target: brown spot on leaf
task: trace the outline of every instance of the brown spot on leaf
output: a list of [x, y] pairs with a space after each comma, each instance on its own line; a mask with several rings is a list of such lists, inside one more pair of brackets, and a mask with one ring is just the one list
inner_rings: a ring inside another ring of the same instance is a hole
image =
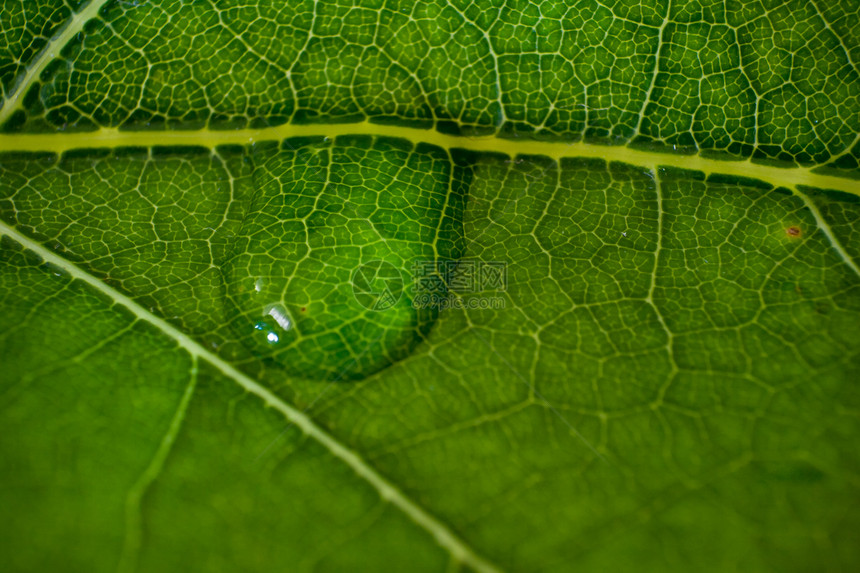
[[796, 226], [791, 226], [786, 229], [786, 234], [790, 237], [799, 237], [803, 234], [800, 228]]

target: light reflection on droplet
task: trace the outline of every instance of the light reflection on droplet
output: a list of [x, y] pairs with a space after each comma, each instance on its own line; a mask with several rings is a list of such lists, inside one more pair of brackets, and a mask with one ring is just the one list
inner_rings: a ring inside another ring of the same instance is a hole
[[264, 316], [269, 315], [276, 321], [279, 326], [285, 330], [289, 330], [292, 326], [292, 321], [282, 306], [278, 304], [269, 304], [264, 309]]

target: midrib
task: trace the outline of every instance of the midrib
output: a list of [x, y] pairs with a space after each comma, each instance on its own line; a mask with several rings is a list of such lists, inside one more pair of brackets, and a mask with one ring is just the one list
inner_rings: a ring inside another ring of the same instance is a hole
[[90, 132], [43, 134], [0, 134], [0, 151], [36, 151], [60, 153], [74, 149], [167, 146], [191, 146], [211, 148], [231, 144], [246, 144], [263, 141], [278, 141], [292, 137], [335, 137], [347, 135], [363, 135], [393, 137], [408, 140], [415, 144], [426, 143], [449, 149], [457, 148], [483, 152], [501, 153], [513, 157], [527, 155], [543, 156], [558, 160], [565, 158], [592, 158], [635, 165], [647, 170], [654, 170], [660, 167], [672, 167], [702, 172], [708, 176], [717, 174], [755, 179], [776, 187], [795, 188], [800, 185], [841, 191], [860, 196], [860, 181], [816, 173], [806, 167], [781, 167], [756, 163], [749, 160], [737, 161], [722, 160], [698, 156], [658, 152], [581, 142], [575, 143], [502, 138], [493, 136], [475, 137], [449, 135], [430, 129], [376, 124], [365, 121], [355, 123], [298, 125], [292, 124], [256, 129], [231, 130], [159, 131], [129, 131], [114, 129], [102, 129]]

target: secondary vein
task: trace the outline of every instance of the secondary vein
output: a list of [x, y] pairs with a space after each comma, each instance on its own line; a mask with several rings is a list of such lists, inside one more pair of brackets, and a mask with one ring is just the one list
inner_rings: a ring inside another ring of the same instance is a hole
[[126, 498], [126, 531], [120, 561], [117, 569], [119, 573], [131, 573], [137, 568], [137, 558], [142, 540], [141, 511], [141, 502], [148, 489], [161, 472], [181, 428], [197, 382], [198, 368], [197, 357], [192, 357], [193, 362], [189, 381], [167, 431], [150, 463], [130, 490]]
[[499, 569], [471, 548], [438, 519], [405, 495], [357, 454], [342, 444], [320, 427], [303, 412], [297, 409], [207, 349], [171, 324], [153, 314], [126, 295], [105, 284], [73, 263], [61, 257], [3, 222], [0, 222], [0, 235], [5, 235], [35, 253], [45, 261], [59, 267], [75, 279], [82, 281], [129, 310], [138, 320], [149, 323], [171, 338], [193, 357], [208, 363], [248, 392], [258, 397], [268, 406], [280, 412], [285, 418], [323, 446], [332, 455], [348, 465], [356, 474], [367, 482], [383, 499], [396, 507], [417, 525], [432, 535], [438, 544], [449, 552], [455, 560], [472, 568], [481, 573], [497, 573]]
[[67, 23], [55, 36], [51, 38], [27, 70], [23, 77], [13, 87], [0, 110], [0, 125], [4, 124], [21, 106], [22, 98], [48, 65], [71, 39], [81, 31], [86, 23], [97, 15], [100, 10], [109, 0], [92, 0], [85, 8], [71, 17]]
[[809, 196], [798, 189], [795, 189], [795, 194], [803, 201], [807, 208], [812, 214], [819, 228], [829, 241], [834, 250], [848, 267], [852, 269], [860, 277], [860, 269], [853, 259], [844, 249], [841, 243], [833, 233], [830, 227], [816, 205]]

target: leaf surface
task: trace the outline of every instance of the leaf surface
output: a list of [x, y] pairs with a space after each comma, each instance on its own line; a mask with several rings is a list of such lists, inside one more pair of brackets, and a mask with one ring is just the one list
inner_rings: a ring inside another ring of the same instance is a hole
[[[42, 2], [3, 6], [0, 42], [0, 301], [0, 484], [0, 563], [2, 570], [118, 571], [423, 570], [780, 570], [853, 570], [858, 564], [858, 376], [860, 372], [860, 44], [855, 33], [860, 14], [854, 2], [651, 1], [506, 3], [122, 2], [92, 0], [89, 4]], [[421, 310], [415, 262], [462, 273], [445, 277], [447, 307]], [[356, 269], [383, 260], [404, 280], [394, 305], [378, 310], [383, 265], [357, 280]]]

